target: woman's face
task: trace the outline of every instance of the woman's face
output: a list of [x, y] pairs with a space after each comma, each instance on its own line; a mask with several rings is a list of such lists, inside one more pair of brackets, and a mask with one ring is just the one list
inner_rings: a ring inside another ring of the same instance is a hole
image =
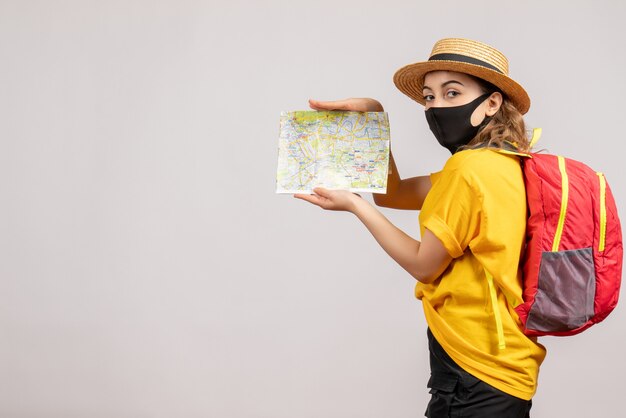
[[[426, 74], [424, 81], [423, 94], [425, 102], [425, 111], [432, 107], [450, 107], [463, 105], [472, 101], [485, 93], [480, 85], [469, 75], [462, 73], [450, 71], [434, 71]], [[492, 100], [495, 95], [500, 96], [500, 103], [496, 103], [498, 109], [501, 102], [501, 95], [498, 93], [494, 93], [479, 106], [472, 115], [471, 120], [472, 125], [477, 126], [481, 123], [485, 116], [491, 116], [496, 113], [492, 109], [493, 105]]]

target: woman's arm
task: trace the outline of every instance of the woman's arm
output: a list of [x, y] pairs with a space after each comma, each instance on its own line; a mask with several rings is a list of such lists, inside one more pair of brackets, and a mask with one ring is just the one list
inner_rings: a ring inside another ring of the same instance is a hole
[[389, 171], [387, 181], [387, 190], [385, 194], [375, 193], [373, 195], [376, 205], [389, 208], [411, 210], [421, 210], [422, 205], [425, 198], [431, 187], [430, 176], [421, 176], [404, 179], [400, 178], [392, 153], [390, 151], [390, 156]]
[[313, 195], [295, 194], [294, 197], [302, 199], [328, 210], [339, 210], [348, 211], [355, 214], [367, 228], [384, 250], [403, 268], [413, 277], [424, 283], [429, 283], [439, 277], [447, 267], [452, 259], [439, 239], [427, 229], [421, 242], [412, 238], [395, 226], [373, 206], [359, 196], [346, 190], [330, 190], [322, 188], [316, 188]]

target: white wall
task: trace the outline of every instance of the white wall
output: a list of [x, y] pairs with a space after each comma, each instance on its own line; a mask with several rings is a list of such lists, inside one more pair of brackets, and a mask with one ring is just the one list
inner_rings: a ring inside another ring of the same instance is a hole
[[[0, 0], [0, 417], [243, 417], [420, 417], [427, 402], [428, 357], [421, 304], [413, 296], [414, 280], [388, 257], [353, 215], [327, 212], [286, 195], [274, 195], [279, 111], [306, 108], [306, 100], [363, 96], [379, 98], [390, 115], [393, 149], [402, 177], [438, 171], [447, 156], [428, 130], [422, 109], [395, 89], [391, 75], [402, 65], [426, 59], [435, 40], [460, 35], [499, 47], [511, 59], [511, 76], [525, 86], [534, 100], [526, 122], [544, 128], [543, 146], [604, 171], [626, 217], [626, 180], [622, 177], [625, 146], [623, 103], [626, 95], [624, 46], [626, 5], [619, 1], [325, 1], [56, 1]], [[548, 350], [533, 408], [533, 417], [614, 417], [622, 414], [626, 311], [621, 304], [604, 323], [570, 339], [542, 339]], [[403, 230], [418, 238], [417, 212], [382, 211]]]

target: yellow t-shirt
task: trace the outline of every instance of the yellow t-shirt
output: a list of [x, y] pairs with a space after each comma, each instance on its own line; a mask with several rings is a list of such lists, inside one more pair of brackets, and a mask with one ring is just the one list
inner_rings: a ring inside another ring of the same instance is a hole
[[[454, 260], [439, 278], [429, 285], [418, 282], [415, 291], [417, 298], [422, 300], [427, 323], [436, 339], [453, 360], [467, 372], [502, 391], [522, 399], [531, 399], [536, 390], [539, 367], [545, 356], [545, 348], [533, 338], [524, 335], [514, 307], [522, 302], [521, 273], [519, 261], [524, 242], [527, 215], [525, 191], [519, 157], [484, 148], [457, 152], [446, 163], [442, 171], [431, 175], [432, 187], [425, 200], [419, 217], [422, 236], [426, 227], [439, 238]], [[503, 328], [506, 347], [499, 350], [496, 323], [485, 268], [493, 275]]]

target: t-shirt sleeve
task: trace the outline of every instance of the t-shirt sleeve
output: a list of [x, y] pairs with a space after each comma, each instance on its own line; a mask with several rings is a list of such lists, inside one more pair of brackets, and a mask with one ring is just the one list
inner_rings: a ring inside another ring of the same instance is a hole
[[420, 223], [422, 227], [430, 230], [444, 245], [451, 257], [456, 258], [461, 256], [470, 244], [479, 234], [481, 211], [479, 196], [471, 186], [469, 179], [458, 169], [441, 171], [427, 196], [420, 214]]

